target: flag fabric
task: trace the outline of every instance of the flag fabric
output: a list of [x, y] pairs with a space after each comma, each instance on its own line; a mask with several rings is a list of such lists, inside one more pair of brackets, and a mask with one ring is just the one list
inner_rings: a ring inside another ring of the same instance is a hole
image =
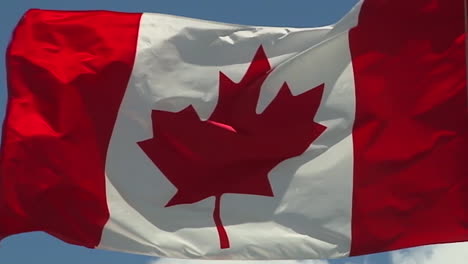
[[287, 28], [233, 25], [159, 14], [136, 14], [101, 11], [28, 11], [18, 24], [7, 52], [8, 102], [3, 131], [0, 165], [0, 238], [23, 232], [44, 231], [71, 244], [166, 257], [232, 259], [286, 259], [335, 258], [372, 253], [420, 245], [468, 240], [468, 118], [464, 2], [460, 0], [363, 0], [335, 25], [316, 28]]

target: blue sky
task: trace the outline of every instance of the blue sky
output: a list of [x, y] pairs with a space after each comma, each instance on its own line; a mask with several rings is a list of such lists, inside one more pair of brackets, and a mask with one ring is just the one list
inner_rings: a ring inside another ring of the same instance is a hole
[[[133, 12], [151, 12], [164, 13], [239, 24], [246, 24], [276, 26], [309, 27], [328, 25], [340, 19], [358, 0], [296, 0], [292, 1], [266, 0], [243, 0], [231, 1], [209, 0], [198, 1], [180, 0], [78, 0], [3, 0], [0, 4], [0, 50], [5, 51], [12, 31], [17, 21], [26, 10], [32, 8], [78, 10], [100, 9]], [[76, 264], [104, 264], [108, 263], [117, 264], [172, 264], [176, 263], [189, 264], [184, 261], [158, 260], [150, 257], [98, 250], [92, 250], [80, 247], [68, 245], [50, 236], [37, 232], [9, 237], [0, 243], [0, 264], [42, 263], [55, 264], [61, 263]], [[303, 262], [292, 262], [295, 263], [324, 264], [440, 264], [444, 263], [460, 264], [468, 259], [468, 246], [464, 244], [427, 247], [361, 257], [329, 261]], [[3, 120], [6, 95], [6, 76], [4, 63], [0, 63], [0, 115]], [[199, 264], [205, 262], [195, 262]], [[249, 264], [253, 262], [243, 262]]]

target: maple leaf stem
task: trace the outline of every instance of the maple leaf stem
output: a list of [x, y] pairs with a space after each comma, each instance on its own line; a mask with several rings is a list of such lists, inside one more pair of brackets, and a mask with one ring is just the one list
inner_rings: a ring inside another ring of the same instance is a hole
[[218, 232], [220, 243], [220, 248], [223, 249], [229, 248], [230, 246], [228, 235], [223, 225], [221, 218], [220, 210], [221, 198], [222, 195], [218, 195], [216, 196], [215, 197], [215, 205], [213, 214], [213, 218]]

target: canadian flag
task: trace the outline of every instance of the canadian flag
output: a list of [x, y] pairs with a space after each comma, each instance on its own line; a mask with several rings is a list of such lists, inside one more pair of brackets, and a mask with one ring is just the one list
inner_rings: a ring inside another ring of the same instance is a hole
[[334, 258], [378, 252], [420, 245], [468, 240], [468, 119], [464, 0], [363, 0], [337, 24], [319, 28], [283, 28], [233, 25], [158, 14], [133, 14], [101, 11], [79, 12], [29, 10], [19, 22], [7, 53], [9, 97], [3, 131], [0, 165], [0, 238], [22, 232], [41, 230], [72, 244], [159, 256], [185, 258], [276, 259]]

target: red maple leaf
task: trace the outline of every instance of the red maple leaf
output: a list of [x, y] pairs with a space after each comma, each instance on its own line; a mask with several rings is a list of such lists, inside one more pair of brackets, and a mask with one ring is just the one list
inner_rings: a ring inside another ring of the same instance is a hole
[[192, 105], [176, 113], [157, 110], [152, 111], [154, 138], [137, 143], [176, 188], [177, 192], [166, 205], [166, 207], [182, 204], [192, 204], [212, 196], [215, 197], [214, 221], [218, 231], [221, 248], [229, 248], [229, 239], [220, 218], [220, 202], [222, 194], [228, 193], [273, 196], [273, 192], [268, 179], [268, 173], [278, 164], [287, 159], [302, 154], [319, 135], [324, 131], [325, 127], [313, 121], [321, 100], [324, 88], [324, 84], [299, 95], [293, 96], [288, 86], [285, 82], [276, 97], [261, 114], [255, 113], [262, 83], [272, 71], [264, 50], [260, 47], [245, 75], [239, 83], [234, 82], [221, 72], [219, 78], [219, 98], [216, 108], [207, 121], [201, 121]]

